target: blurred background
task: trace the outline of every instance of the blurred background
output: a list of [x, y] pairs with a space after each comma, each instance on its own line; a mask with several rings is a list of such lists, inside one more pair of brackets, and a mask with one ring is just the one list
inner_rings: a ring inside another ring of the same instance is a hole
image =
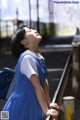
[[68, 3], [64, 2], [65, 3], [59, 3], [62, 1], [58, 0], [0, 0], [0, 51], [1, 53], [10, 49], [10, 38], [16, 30], [19, 27], [24, 25], [31, 26], [39, 31], [41, 35], [45, 38], [53, 36], [70, 36], [75, 34], [76, 28], [80, 26], [80, 4], [80, 0], [74, 1], [71, 4], [72, 0], [68, 1]]
[[[47, 67], [49, 84], [50, 84], [50, 95], [54, 102], [56, 102], [61, 106], [63, 98], [63, 96], [72, 96], [76, 97], [78, 102], [76, 102], [76, 105], [75, 120], [80, 120], [80, 114], [76, 114], [80, 112], [80, 80], [80, 30], [80, 0], [73, 0], [75, 1], [70, 0], [66, 1], [66, 0], [63, 1], [59, 0], [0, 0], [0, 70], [0, 76], [1, 76], [1, 71], [3, 71], [3, 69], [1, 68], [8, 67], [12, 69], [16, 66], [17, 60], [17, 59], [12, 56], [10, 49], [11, 41], [11, 37], [18, 28], [25, 25], [30, 26], [35, 29], [37, 29], [40, 34], [42, 35], [42, 39], [43, 39], [40, 45], [40, 49], [42, 53], [45, 58]], [[4, 99], [7, 100], [6, 96], [8, 96], [2, 92], [6, 90], [7, 85], [10, 85], [8, 80], [8, 83], [5, 83], [5, 81], [3, 81], [3, 87], [1, 84], [0, 93], [0, 99]], [[2, 109], [4, 103], [5, 102], [1, 103], [0, 109]], [[79, 43], [79, 47], [77, 43], [77, 41]], [[60, 120], [64, 120], [64, 117], [63, 119], [61, 118]], [[0, 77], [0, 78], [2, 82], [2, 78]], [[8, 97], [11, 94], [9, 93]], [[7, 81], [7, 76], [6, 79]]]

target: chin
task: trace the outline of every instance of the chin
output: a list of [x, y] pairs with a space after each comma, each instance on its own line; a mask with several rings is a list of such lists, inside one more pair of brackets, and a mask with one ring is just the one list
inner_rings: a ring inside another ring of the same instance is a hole
[[40, 41], [43, 39], [41, 38], [43, 37], [39, 36]]
[[42, 38], [39, 34], [36, 38], [39, 42], [43, 39]]

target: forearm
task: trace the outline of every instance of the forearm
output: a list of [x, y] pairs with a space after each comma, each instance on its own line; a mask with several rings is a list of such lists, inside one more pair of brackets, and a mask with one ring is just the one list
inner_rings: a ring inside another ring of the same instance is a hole
[[47, 79], [45, 80], [44, 89], [45, 97], [47, 102], [48, 108], [50, 105], [51, 101], [49, 91], [49, 85]]
[[49, 115], [53, 116], [53, 118], [57, 118], [53, 120], [57, 120], [58, 114], [58, 112], [54, 109], [48, 109], [48, 108], [44, 94], [43, 88], [39, 86], [35, 89], [35, 90], [37, 97], [43, 111], [46, 116], [50, 116]]
[[46, 95], [45, 93], [46, 101], [49, 109], [51, 101], [50, 98], [50, 97], [47, 93]]
[[44, 93], [42, 86], [40, 85], [40, 81], [38, 76], [36, 75], [32, 75], [30, 79], [34, 87], [36, 94], [37, 98], [42, 109], [45, 115], [47, 114], [48, 108], [47, 104]]
[[35, 89], [35, 90], [37, 97], [38, 100], [43, 111], [46, 116], [47, 114], [48, 108], [45, 97], [43, 89], [39, 84]]
[[46, 99], [43, 88], [42, 87], [40, 84], [39, 79], [39, 77], [35, 75], [32, 75], [30, 79], [34, 87], [37, 98], [42, 109], [45, 115], [48, 115], [46, 116], [51, 115], [55, 117], [53, 118], [57, 118], [58, 114], [58, 112], [56, 110], [52, 109], [48, 109], [48, 108], [47, 104]]

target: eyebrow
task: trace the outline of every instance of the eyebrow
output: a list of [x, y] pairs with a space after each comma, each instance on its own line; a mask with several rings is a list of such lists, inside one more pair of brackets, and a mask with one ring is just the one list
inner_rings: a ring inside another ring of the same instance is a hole
[[30, 32], [29, 31], [29, 30], [33, 29], [28, 27], [27, 28], [26, 33]]
[[31, 28], [33, 27], [29, 26], [30, 29], [33, 29]]

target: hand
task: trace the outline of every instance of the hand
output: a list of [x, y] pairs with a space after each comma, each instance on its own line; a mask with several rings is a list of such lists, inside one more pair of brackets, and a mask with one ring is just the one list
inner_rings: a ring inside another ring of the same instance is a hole
[[58, 112], [54, 109], [48, 109], [47, 114], [47, 116], [52, 116], [53, 120], [57, 120], [58, 118]]
[[59, 107], [57, 103], [50, 103], [50, 108], [54, 109], [58, 111], [59, 111]]

